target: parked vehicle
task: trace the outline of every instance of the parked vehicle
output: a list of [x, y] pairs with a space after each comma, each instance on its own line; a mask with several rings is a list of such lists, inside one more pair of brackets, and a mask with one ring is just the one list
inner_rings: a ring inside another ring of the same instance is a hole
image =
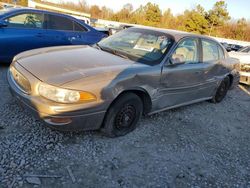
[[240, 82], [245, 84], [250, 85], [250, 46], [247, 46], [241, 49], [237, 52], [231, 52], [228, 54], [232, 57], [236, 58], [240, 60]]
[[65, 15], [51, 12], [47, 11], [25, 8], [13, 8], [11, 9], [4, 9], [0, 11], [0, 62], [11, 62], [13, 57], [17, 54], [24, 51], [37, 48], [53, 46], [66, 45], [72, 45], [93, 44], [99, 41], [107, 35], [99, 32], [90, 26], [79, 20], [70, 16]]
[[208, 37], [176, 31], [150, 28], [129, 28], [107, 38], [93, 46], [75, 46], [46, 48], [29, 51], [17, 55], [10, 67], [8, 74], [8, 80], [12, 93], [21, 103], [44, 121], [46, 125], [57, 129], [70, 130], [87, 130], [100, 129], [107, 135], [112, 137], [124, 135], [135, 129], [136, 125], [142, 114], [153, 114], [165, 110], [206, 100], [216, 103], [221, 102], [226, 95], [229, 88], [238, 83], [239, 79], [237, 68], [239, 61], [229, 57], [227, 53], [218, 42]]
[[231, 47], [228, 43], [224, 42], [221, 43], [222, 45], [226, 50], [228, 52], [232, 51]]
[[233, 44], [231, 44], [230, 46], [232, 51], [238, 51], [244, 46]]
[[108, 36], [112, 35], [110, 34], [110, 30], [106, 28], [97, 27], [93, 27], [98, 31], [103, 33], [107, 36]]

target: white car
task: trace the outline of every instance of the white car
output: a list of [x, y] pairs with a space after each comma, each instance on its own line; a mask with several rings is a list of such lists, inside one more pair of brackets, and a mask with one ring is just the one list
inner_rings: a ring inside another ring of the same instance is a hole
[[228, 54], [232, 57], [236, 58], [240, 60], [240, 83], [244, 83], [245, 84], [250, 85], [250, 46], [247, 46], [243, 48], [236, 52], [231, 52]]

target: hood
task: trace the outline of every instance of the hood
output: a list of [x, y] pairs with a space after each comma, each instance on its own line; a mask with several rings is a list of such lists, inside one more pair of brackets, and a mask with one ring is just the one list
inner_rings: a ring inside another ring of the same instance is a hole
[[89, 46], [64, 46], [62, 47], [55, 47], [38, 49], [29, 51], [22, 53], [15, 57], [15, 61], [16, 61], [23, 67], [37, 78], [42, 81], [55, 86], [61, 86], [65, 84], [76, 80], [85, 78], [90, 77], [96, 77], [95, 82], [99, 80], [105, 80], [112, 79], [112, 74], [120, 72], [131, 66], [134, 62], [114, 55], [94, 48]]

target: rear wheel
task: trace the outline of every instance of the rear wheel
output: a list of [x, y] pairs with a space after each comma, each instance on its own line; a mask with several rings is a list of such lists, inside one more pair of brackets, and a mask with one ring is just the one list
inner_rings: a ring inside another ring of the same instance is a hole
[[218, 103], [222, 101], [226, 95], [230, 86], [230, 81], [229, 77], [226, 77], [221, 83], [217, 89], [217, 90], [214, 96], [211, 100], [211, 102], [216, 103]]
[[136, 127], [136, 125], [142, 114], [143, 109], [143, 105], [141, 100], [136, 94], [130, 93], [122, 96], [118, 98], [115, 102], [109, 109], [105, 117], [103, 126], [102, 131], [104, 134], [110, 137], [116, 137], [125, 135], [130, 132], [134, 130]]

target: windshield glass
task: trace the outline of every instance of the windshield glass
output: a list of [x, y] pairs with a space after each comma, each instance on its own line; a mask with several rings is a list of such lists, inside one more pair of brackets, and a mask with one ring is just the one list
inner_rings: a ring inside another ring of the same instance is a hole
[[130, 59], [141, 63], [150, 64], [158, 64], [162, 60], [172, 44], [173, 40], [168, 34], [156, 31], [153, 31], [146, 29], [130, 28], [132, 29], [127, 29], [120, 32], [105, 39], [98, 43], [98, 44], [102, 49], [107, 50], [122, 54], [122, 55], [126, 56]]

